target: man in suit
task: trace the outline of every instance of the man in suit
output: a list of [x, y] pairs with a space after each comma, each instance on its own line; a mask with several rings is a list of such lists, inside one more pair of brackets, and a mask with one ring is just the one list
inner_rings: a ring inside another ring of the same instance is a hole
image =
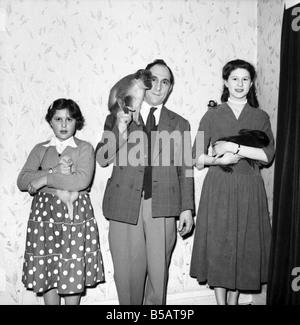
[[[146, 67], [152, 74], [152, 88], [146, 91], [144, 101], [141, 108], [139, 125], [132, 121], [131, 113], [122, 112], [108, 114], [105, 124], [103, 136], [96, 150], [96, 158], [100, 166], [104, 167], [114, 161], [113, 173], [107, 183], [103, 201], [103, 214], [109, 221], [109, 242], [114, 268], [114, 276], [120, 304], [141, 305], [161, 305], [166, 303], [168, 272], [172, 252], [174, 248], [178, 231], [181, 236], [187, 235], [193, 227], [194, 193], [193, 178], [193, 170], [191, 159], [190, 125], [188, 121], [164, 106], [173, 88], [174, 78], [172, 71], [163, 60], [155, 60]], [[179, 216], [176, 232], [176, 220]]]

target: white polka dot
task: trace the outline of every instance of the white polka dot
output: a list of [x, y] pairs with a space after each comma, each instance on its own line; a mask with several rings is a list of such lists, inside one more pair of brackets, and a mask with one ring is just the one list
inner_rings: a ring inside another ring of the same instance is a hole
[[59, 200], [58, 199], [56, 203], [59, 204], [62, 202]]
[[40, 236], [40, 241], [44, 241], [45, 237], [44, 239], [44, 236]]
[[[53, 223], [51, 223], [55, 221], [52, 219], [50, 219], [49, 227], [52, 228], [53, 228]], [[52, 220], [52, 221], [51, 222], [51, 220]]]
[[44, 225], [44, 223], [42, 221], [40, 224], [40, 227], [43, 227]]
[[72, 226], [71, 230], [72, 232], [76, 231], [76, 227]]
[[48, 198], [45, 198], [45, 202], [48, 202]]
[[29, 283], [28, 286], [28, 288], [32, 288], [33, 287], [32, 283]]
[[68, 271], [66, 269], [64, 272], [63, 270], [63, 275], [65, 275], [65, 277], [68, 273]]
[[39, 262], [40, 265], [43, 265], [44, 263], [43, 259], [42, 261], [41, 259]]
[[35, 213], [37, 216], [39, 214], [39, 210], [36, 210]]
[[79, 269], [77, 272], [77, 275], [81, 275], [82, 273], [81, 269], [80, 271]]
[[51, 276], [51, 272], [49, 270], [48, 272], [48, 276], [50, 277]]
[[31, 244], [28, 240], [27, 245], [27, 246], [31, 246]]
[[36, 248], [37, 246], [37, 244], [35, 243], [33, 243], [33, 247]]
[[91, 276], [91, 272], [89, 270], [87, 273], [87, 276]]
[[44, 277], [43, 273], [42, 275], [41, 273], [39, 276], [40, 279], [43, 279]]
[[88, 258], [88, 263], [91, 263], [92, 261], [92, 259], [90, 258]]
[[54, 258], [54, 261], [58, 261], [58, 256], [54, 256], [53, 260]]
[[90, 222], [89, 221], [85, 224], [88, 226], [90, 226]]
[[63, 266], [62, 265], [61, 261], [60, 263], [59, 261], [59, 267]]
[[34, 232], [34, 234], [38, 234], [38, 229], [35, 229]]
[[54, 209], [52, 205], [50, 206], [50, 210], [54, 211], [52, 210]]
[[92, 231], [96, 230], [95, 229], [93, 226], [89, 229]]
[[29, 234], [31, 232], [31, 228], [28, 228], [27, 231]]
[[78, 234], [78, 237], [82, 238], [80, 237], [82, 237], [82, 233], [80, 231]]
[[50, 223], [53, 223], [54, 221], [53, 217], [52, 219], [51, 217], [49, 220]]
[[58, 236], [59, 236], [60, 232], [59, 234], [59, 231], [55, 231], [55, 235]]
[[73, 240], [71, 241], [71, 245], [75, 246], [74, 245], [77, 243], [75, 242], [77, 241]]
[[69, 280], [71, 283], [74, 282], [74, 278], [72, 276]]
[[58, 274], [58, 270], [56, 268], [53, 272], [54, 274]]
[[78, 257], [77, 256], [76, 254], [72, 254], [72, 258], [74, 259]]
[[43, 255], [44, 254], [44, 250], [40, 250], [40, 255]]
[[36, 272], [36, 267], [33, 267], [33, 271]]
[[97, 240], [95, 239], [91, 241], [93, 242], [91, 243], [96, 244], [97, 242]]
[[81, 245], [79, 248], [80, 251], [83, 251], [84, 249], [83, 245], [82, 247]]
[[75, 218], [77, 220], [81, 219], [80, 218], [79, 215], [76, 215]]
[[84, 205], [86, 205], [86, 200], [83, 200]]
[[81, 207], [81, 211], [84, 212], [84, 207]]
[[58, 219], [59, 218], [63, 215], [59, 212], [57, 214]]
[[28, 273], [31, 275], [33, 274], [33, 270], [31, 268], [31, 271], [30, 269]]
[[79, 283], [77, 286], [77, 289], [81, 289], [82, 287], [81, 283], [80, 285]]
[[43, 214], [43, 216], [46, 216], [47, 215], [47, 211], [44, 211]]
[[68, 213], [66, 213], [65, 216], [66, 219], [70, 218], [69, 217]]
[[90, 252], [91, 250], [88, 246], [86, 249], [87, 252]]
[[68, 248], [70, 247], [66, 248], [66, 252], [69, 253], [70, 252], [70, 248]]
[[49, 264], [53, 261], [49, 258], [47, 261]]
[[66, 231], [67, 229], [68, 228], [64, 225], [62, 229], [64, 230], [62, 231]]
[[57, 242], [55, 245], [56, 248], [59, 248], [60, 246], [59, 242], [58, 244]]
[[73, 264], [72, 262], [70, 265], [70, 268], [74, 268], [75, 266], [74, 262]]
[[63, 240], [61, 240], [61, 245], [64, 245], [65, 241]]
[[62, 289], [66, 290], [65, 289], [68, 287], [66, 286], [68, 285], [64, 284], [62, 285]]
[[54, 252], [52, 251], [54, 250], [50, 249], [48, 250], [49, 254], [52, 254]]
[[48, 239], [50, 241], [54, 240], [53, 239], [53, 236], [49, 236]]
[[42, 218], [40, 217], [38, 217], [37, 220], [39, 222], [41, 222]]

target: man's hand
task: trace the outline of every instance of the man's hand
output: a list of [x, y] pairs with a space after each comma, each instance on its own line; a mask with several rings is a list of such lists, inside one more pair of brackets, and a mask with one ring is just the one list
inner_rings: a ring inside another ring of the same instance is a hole
[[178, 227], [178, 231], [179, 233], [182, 237], [189, 233], [192, 229], [194, 223], [191, 210], [185, 210], [180, 214]]

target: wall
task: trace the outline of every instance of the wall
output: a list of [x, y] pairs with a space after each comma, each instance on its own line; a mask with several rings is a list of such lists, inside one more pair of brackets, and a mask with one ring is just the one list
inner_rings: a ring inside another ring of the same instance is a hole
[[[42, 299], [24, 288], [21, 282], [21, 275], [26, 229], [31, 199], [28, 194], [20, 192], [16, 186], [16, 179], [32, 147], [50, 136], [51, 131], [44, 119], [47, 108], [53, 100], [62, 97], [72, 98], [78, 102], [86, 118], [86, 127], [78, 133], [78, 137], [90, 141], [95, 147], [100, 138], [107, 110], [107, 100], [110, 87], [121, 77], [143, 67], [149, 62], [157, 58], [163, 58], [175, 73], [175, 87], [167, 106], [190, 120], [193, 137], [210, 98], [219, 100], [222, 86], [221, 69], [226, 61], [238, 57], [257, 63], [257, 51], [267, 49], [268, 45], [278, 49], [278, 36], [274, 30], [271, 41], [263, 28], [257, 29], [257, 2], [250, 0], [218, 0], [214, 1], [154, 0], [150, 1], [126, 0], [16, 0], [12, 1], [0, 0], [0, 50], [0, 177], [1, 181], [0, 194], [0, 304], [43, 304]], [[105, 267], [106, 282], [88, 290], [82, 300], [82, 304], [115, 303], [117, 299], [113, 276], [113, 268], [107, 239], [108, 225], [102, 214], [102, 200], [104, 187], [112, 169], [97, 167], [95, 180], [91, 195], [100, 232], [100, 238]], [[180, 293], [196, 292], [203, 293], [209, 289], [200, 285], [188, 275], [193, 236], [183, 241], [179, 236], [171, 263], [168, 296]], [[275, 100], [268, 106], [270, 98], [277, 95], [276, 80], [272, 86], [261, 80], [261, 95], [265, 105], [276, 116]], [[197, 208], [205, 170], [195, 174], [195, 195]], [[259, 11], [261, 22], [266, 18], [273, 22], [273, 18], [266, 8], [274, 1], [262, 1]], [[265, 175], [269, 184], [267, 189], [270, 203], [272, 199], [271, 181], [272, 171]], [[278, 66], [274, 60], [274, 74], [278, 73]], [[258, 35], [262, 40], [258, 49]], [[272, 7], [276, 10], [278, 0]], [[264, 58], [258, 56], [259, 63]]]

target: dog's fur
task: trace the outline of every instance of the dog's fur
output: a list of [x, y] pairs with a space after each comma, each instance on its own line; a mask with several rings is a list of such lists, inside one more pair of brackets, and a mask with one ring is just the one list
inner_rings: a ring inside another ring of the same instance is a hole
[[136, 124], [140, 125], [139, 118], [139, 114], [146, 90], [152, 88], [152, 75], [150, 71], [145, 69], [141, 69], [133, 74], [128, 75], [119, 80], [111, 89], [110, 91], [108, 103], [108, 108], [110, 112], [117, 112], [122, 109], [125, 113], [132, 112], [132, 117]]
[[[238, 133], [238, 135], [223, 137], [217, 140], [218, 141], [226, 141], [233, 142], [237, 144], [243, 145], [251, 147], [260, 148], [266, 147], [269, 143], [270, 141], [268, 137], [265, 132], [258, 130], [241, 129]], [[228, 166], [218, 166], [221, 168], [226, 172], [228, 173], [232, 173], [234, 169], [232, 169], [229, 164]], [[245, 158], [241, 158], [246, 160], [253, 169], [254, 167], [257, 162], [257, 161], [251, 159]]]

